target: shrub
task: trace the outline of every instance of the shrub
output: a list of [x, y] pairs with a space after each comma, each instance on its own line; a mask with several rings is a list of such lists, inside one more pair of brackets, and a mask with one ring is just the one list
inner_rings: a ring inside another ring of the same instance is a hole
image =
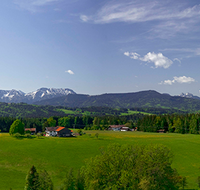
[[31, 134], [28, 133], [24, 135], [24, 137], [29, 138], [33, 137], [31, 135]]
[[23, 136], [19, 133], [15, 133], [13, 136], [16, 138], [21, 138]]
[[37, 138], [39, 138], [43, 135], [41, 133], [37, 133]]
[[96, 132], [95, 137], [98, 138], [99, 136], [98, 132], [97, 134]]

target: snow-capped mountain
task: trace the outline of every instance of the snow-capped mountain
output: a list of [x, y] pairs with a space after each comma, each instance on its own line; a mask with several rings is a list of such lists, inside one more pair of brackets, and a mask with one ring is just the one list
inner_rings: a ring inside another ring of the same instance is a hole
[[179, 96], [187, 98], [199, 99], [200, 101], [200, 97], [196, 96], [192, 95], [194, 94], [188, 93], [181, 93]]
[[54, 88], [41, 88], [33, 92], [27, 93], [25, 93], [19, 90], [19, 91], [13, 89], [11, 90], [0, 90], [0, 100], [1, 102], [14, 103], [24, 102], [27, 103], [33, 103], [33, 102], [42, 100], [52, 98], [66, 95], [71, 94], [76, 94], [73, 90], [66, 88], [65, 89], [61, 88], [58, 89]]

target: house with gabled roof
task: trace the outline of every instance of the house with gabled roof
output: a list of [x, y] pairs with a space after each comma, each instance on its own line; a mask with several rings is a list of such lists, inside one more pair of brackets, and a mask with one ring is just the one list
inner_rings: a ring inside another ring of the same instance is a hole
[[25, 132], [28, 133], [29, 131], [31, 135], [37, 134], [36, 133], [36, 128], [25, 128]]
[[126, 125], [110, 125], [108, 129], [108, 130], [117, 131], [130, 131], [130, 128], [125, 126]]
[[55, 127], [47, 127], [45, 128], [46, 136], [51, 136], [66, 137], [70, 137], [71, 135], [71, 130], [70, 130], [67, 128], [59, 126]]

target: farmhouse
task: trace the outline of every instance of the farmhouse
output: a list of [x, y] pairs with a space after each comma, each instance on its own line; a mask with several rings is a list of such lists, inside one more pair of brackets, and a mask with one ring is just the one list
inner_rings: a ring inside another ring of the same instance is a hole
[[156, 131], [159, 133], [165, 133], [167, 131], [164, 129], [160, 129]]
[[67, 128], [59, 126], [55, 127], [47, 127], [45, 128], [46, 136], [54, 136], [63, 137], [67, 137], [71, 136], [71, 130], [70, 130]]
[[31, 131], [30, 132], [31, 136], [32, 135], [36, 134], [36, 128], [25, 128], [25, 132]]
[[108, 130], [119, 131], [130, 131], [130, 128], [125, 126], [126, 125], [110, 125], [108, 129]]

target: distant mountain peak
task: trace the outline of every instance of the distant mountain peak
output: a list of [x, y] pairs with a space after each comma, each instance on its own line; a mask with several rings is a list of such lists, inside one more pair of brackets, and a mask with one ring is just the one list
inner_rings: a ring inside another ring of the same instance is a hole
[[179, 95], [180, 97], [191, 98], [196, 99], [200, 99], [200, 97], [196, 96], [195, 97], [192, 93], [186, 92], [188, 93], [182, 93]]
[[1, 101], [9, 103], [11, 102], [16, 103], [22, 102], [29, 103], [33, 103], [33, 102], [42, 100], [52, 98], [66, 95], [71, 94], [76, 94], [73, 90], [66, 88], [47, 88], [43, 87], [39, 89], [38, 89], [35, 91], [27, 93], [25, 93], [20, 90], [14, 90], [16, 89], [8, 90], [0, 90], [0, 97]]

